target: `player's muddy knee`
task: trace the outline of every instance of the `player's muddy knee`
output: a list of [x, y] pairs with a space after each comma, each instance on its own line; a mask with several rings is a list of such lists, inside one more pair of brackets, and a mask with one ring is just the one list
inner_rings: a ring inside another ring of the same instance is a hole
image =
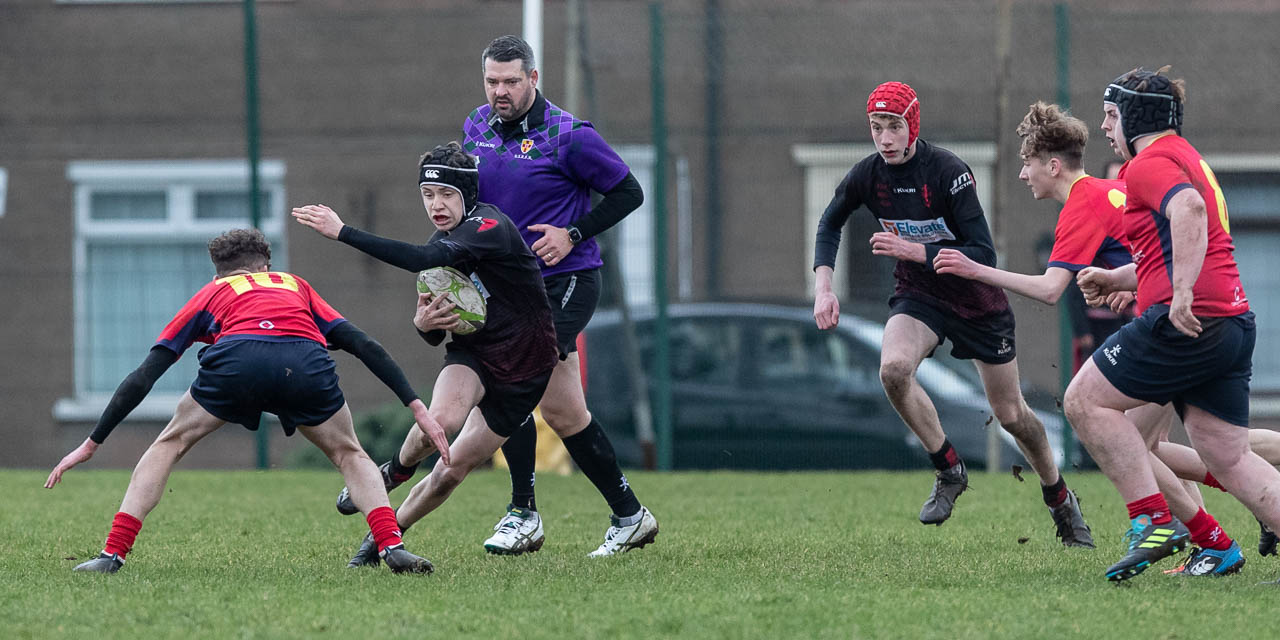
[[912, 383], [915, 370], [911, 363], [904, 361], [887, 361], [881, 363], [879, 374], [881, 381], [886, 393], [892, 397], [905, 393]]

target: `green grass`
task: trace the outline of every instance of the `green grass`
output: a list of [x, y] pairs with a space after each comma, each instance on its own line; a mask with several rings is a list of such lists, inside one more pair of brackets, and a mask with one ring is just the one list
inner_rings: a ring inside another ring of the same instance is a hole
[[1104, 581], [1103, 570], [1120, 556], [1126, 514], [1114, 490], [1100, 474], [1071, 474], [1100, 547], [1097, 551], [1065, 550], [1058, 544], [1033, 478], [1022, 484], [1007, 474], [974, 474], [952, 520], [942, 527], [923, 527], [915, 519], [933, 477], [926, 473], [631, 473], [629, 478], [662, 523], [657, 544], [618, 558], [586, 559], [608, 526], [602, 502], [584, 477], [539, 476], [538, 489], [549, 540], [540, 553], [515, 558], [487, 556], [480, 547], [508, 498], [505, 473], [477, 472], [446, 503], [409, 533], [407, 546], [437, 564], [434, 576], [393, 576], [384, 569], [347, 570], [343, 565], [367, 529], [361, 517], [339, 517], [331, 503], [342, 482], [336, 472], [176, 472], [122, 571], [112, 576], [72, 574], [71, 567], [98, 552], [128, 480], [127, 472], [74, 470], [55, 491], [41, 489], [44, 472], [0, 471], [4, 497], [0, 520], [0, 622], [5, 638], [232, 638], [331, 637], [358, 640], [410, 637], [598, 638], [1104, 638], [1274, 638], [1274, 604], [1280, 588], [1257, 585], [1280, 575], [1280, 560], [1256, 557], [1257, 526], [1243, 508], [1215, 490], [1205, 495], [1211, 509], [1246, 549], [1248, 564], [1241, 575], [1222, 579], [1181, 579], [1160, 574], [1175, 563], [1169, 559], [1120, 588]]

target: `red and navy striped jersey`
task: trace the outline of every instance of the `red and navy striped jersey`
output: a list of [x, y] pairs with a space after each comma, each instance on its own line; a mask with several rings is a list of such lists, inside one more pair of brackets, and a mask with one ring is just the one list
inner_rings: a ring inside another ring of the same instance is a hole
[[1120, 177], [1126, 182], [1128, 199], [1124, 215], [1124, 224], [1138, 276], [1137, 313], [1154, 304], [1169, 304], [1172, 298], [1173, 252], [1170, 221], [1166, 216], [1166, 208], [1171, 199], [1184, 189], [1195, 189], [1204, 200], [1207, 216], [1207, 245], [1203, 265], [1193, 288], [1192, 312], [1197, 315], [1211, 317], [1235, 316], [1248, 311], [1249, 307], [1234, 258], [1226, 203], [1216, 177], [1197, 151], [1183, 137], [1171, 134], [1159, 137], [1122, 168]]
[[1077, 179], [1071, 186], [1068, 197], [1059, 214], [1053, 248], [1047, 265], [1077, 272], [1089, 266], [1115, 268], [1132, 262], [1123, 227], [1123, 215], [1126, 199], [1124, 182], [1117, 180], [1106, 180], [1084, 175]]
[[302, 278], [285, 272], [258, 272], [218, 278], [206, 285], [191, 298], [160, 333], [156, 343], [180, 355], [194, 342], [213, 343], [227, 336], [252, 336], [256, 339], [272, 341], [307, 339], [326, 344], [325, 334], [346, 320], [332, 307]]

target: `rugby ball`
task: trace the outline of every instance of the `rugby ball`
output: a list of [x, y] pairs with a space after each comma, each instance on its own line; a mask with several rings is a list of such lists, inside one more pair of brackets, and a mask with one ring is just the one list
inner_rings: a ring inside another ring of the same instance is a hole
[[453, 311], [461, 320], [460, 326], [452, 332], [459, 335], [467, 335], [475, 332], [484, 327], [486, 316], [486, 302], [483, 295], [469, 276], [451, 267], [443, 266], [423, 270], [418, 275], [416, 287], [419, 293], [429, 293], [435, 296], [443, 296], [456, 306]]

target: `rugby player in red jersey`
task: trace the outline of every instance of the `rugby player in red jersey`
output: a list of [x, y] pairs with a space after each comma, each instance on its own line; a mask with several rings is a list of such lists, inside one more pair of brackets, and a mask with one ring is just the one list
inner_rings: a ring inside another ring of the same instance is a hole
[[158, 504], [171, 469], [196, 442], [230, 421], [256, 431], [263, 411], [277, 414], [287, 437], [297, 430], [323, 451], [341, 472], [366, 516], [380, 556], [396, 572], [431, 573], [432, 563], [405, 550], [376, 465], [361, 448], [353, 429], [351, 413], [338, 386], [337, 368], [325, 349], [327, 343], [354, 354], [412, 410], [418, 424], [447, 457], [447, 440], [395, 362], [377, 342], [346, 320], [297, 275], [270, 271], [270, 246], [257, 229], [236, 229], [212, 239], [207, 246], [218, 276], [195, 294], [168, 324], [140, 367], [122, 381], [88, 439], [59, 462], [44, 485], [51, 489], [68, 469], [90, 459], [114, 428], [141, 402], [161, 375], [196, 341], [211, 344], [200, 351], [198, 376], [179, 402], [174, 417], [139, 460], [101, 555], [74, 568], [78, 571], [113, 573], [121, 569], [146, 516]]
[[[1019, 274], [974, 262], [956, 250], [942, 249], [933, 264], [937, 273], [952, 274], [997, 286], [1047, 304], [1055, 304], [1076, 274], [1087, 267], [1116, 268], [1132, 262], [1125, 240], [1122, 217], [1126, 201], [1123, 181], [1098, 179], [1084, 173], [1083, 159], [1088, 137], [1087, 125], [1056, 106], [1038, 102], [1032, 105], [1016, 131], [1022, 139], [1020, 176], [1036, 199], [1055, 199], [1063, 204], [1056, 224], [1054, 245], [1044, 275]], [[1153, 447], [1151, 465], [1161, 490], [1176, 517], [1198, 525], [1192, 528], [1192, 542], [1199, 547], [1182, 567], [1187, 575], [1216, 575], [1237, 571], [1244, 558], [1233, 564], [1199, 563], [1200, 550], [1225, 551], [1236, 545], [1209, 514], [1203, 512], [1203, 500], [1194, 482], [1184, 483], [1155, 453], [1185, 449], [1194, 457], [1194, 450], [1159, 440], [1167, 440], [1173, 412], [1172, 405], [1146, 404], [1126, 412]], [[1189, 481], [1205, 478], [1204, 470]], [[1123, 292], [1130, 302], [1133, 295]]]
[[1014, 317], [1001, 288], [937, 272], [933, 265], [942, 248], [952, 248], [983, 264], [994, 265], [996, 256], [969, 167], [951, 152], [919, 139], [919, 103], [913, 89], [900, 82], [887, 82], [876, 88], [867, 99], [867, 116], [877, 152], [857, 163], [840, 183], [818, 226], [815, 255], [815, 320], [819, 329], [835, 327], [839, 320], [839, 304], [830, 286], [842, 227], [853, 211], [865, 205], [884, 229], [870, 237], [872, 253], [897, 259], [895, 292], [890, 300], [891, 313], [883, 335], [880, 375], [887, 397], [923, 446], [936, 469], [935, 487], [919, 513], [922, 524], [941, 524], [950, 517], [956, 499], [968, 486], [965, 464], [944, 433], [934, 405], [914, 376], [920, 363], [949, 338], [954, 357], [975, 360], [994, 416], [1013, 437], [1040, 479], [1043, 497], [1065, 546], [1094, 547], [1077, 502], [1058, 470], [1042, 424], [1021, 395], [1014, 343]]
[[[1123, 224], [1134, 264], [1114, 270], [1086, 268], [1076, 278], [1087, 298], [1097, 302], [1113, 292], [1137, 290], [1137, 318], [1109, 338], [1087, 361], [1068, 388], [1064, 408], [1081, 439], [1126, 502], [1131, 522], [1127, 555], [1104, 572], [1108, 580], [1121, 581], [1137, 575], [1153, 563], [1180, 550], [1193, 530], [1206, 526], [1205, 521], [1183, 523], [1173, 515], [1159, 490], [1142, 435], [1124, 412], [1146, 403], [1173, 403], [1197, 452], [1220, 483], [1273, 530], [1280, 521], [1280, 503], [1268, 498], [1280, 492], [1280, 472], [1250, 450], [1248, 431], [1249, 380], [1256, 329], [1234, 258], [1226, 203], [1213, 172], [1181, 134], [1185, 87], [1184, 82], [1138, 68], [1119, 77], [1105, 88], [1103, 129], [1115, 150], [1128, 161], [1120, 175], [1128, 192]], [[1237, 544], [1225, 550], [1204, 550], [1196, 561], [1205, 572], [1244, 563]]]

